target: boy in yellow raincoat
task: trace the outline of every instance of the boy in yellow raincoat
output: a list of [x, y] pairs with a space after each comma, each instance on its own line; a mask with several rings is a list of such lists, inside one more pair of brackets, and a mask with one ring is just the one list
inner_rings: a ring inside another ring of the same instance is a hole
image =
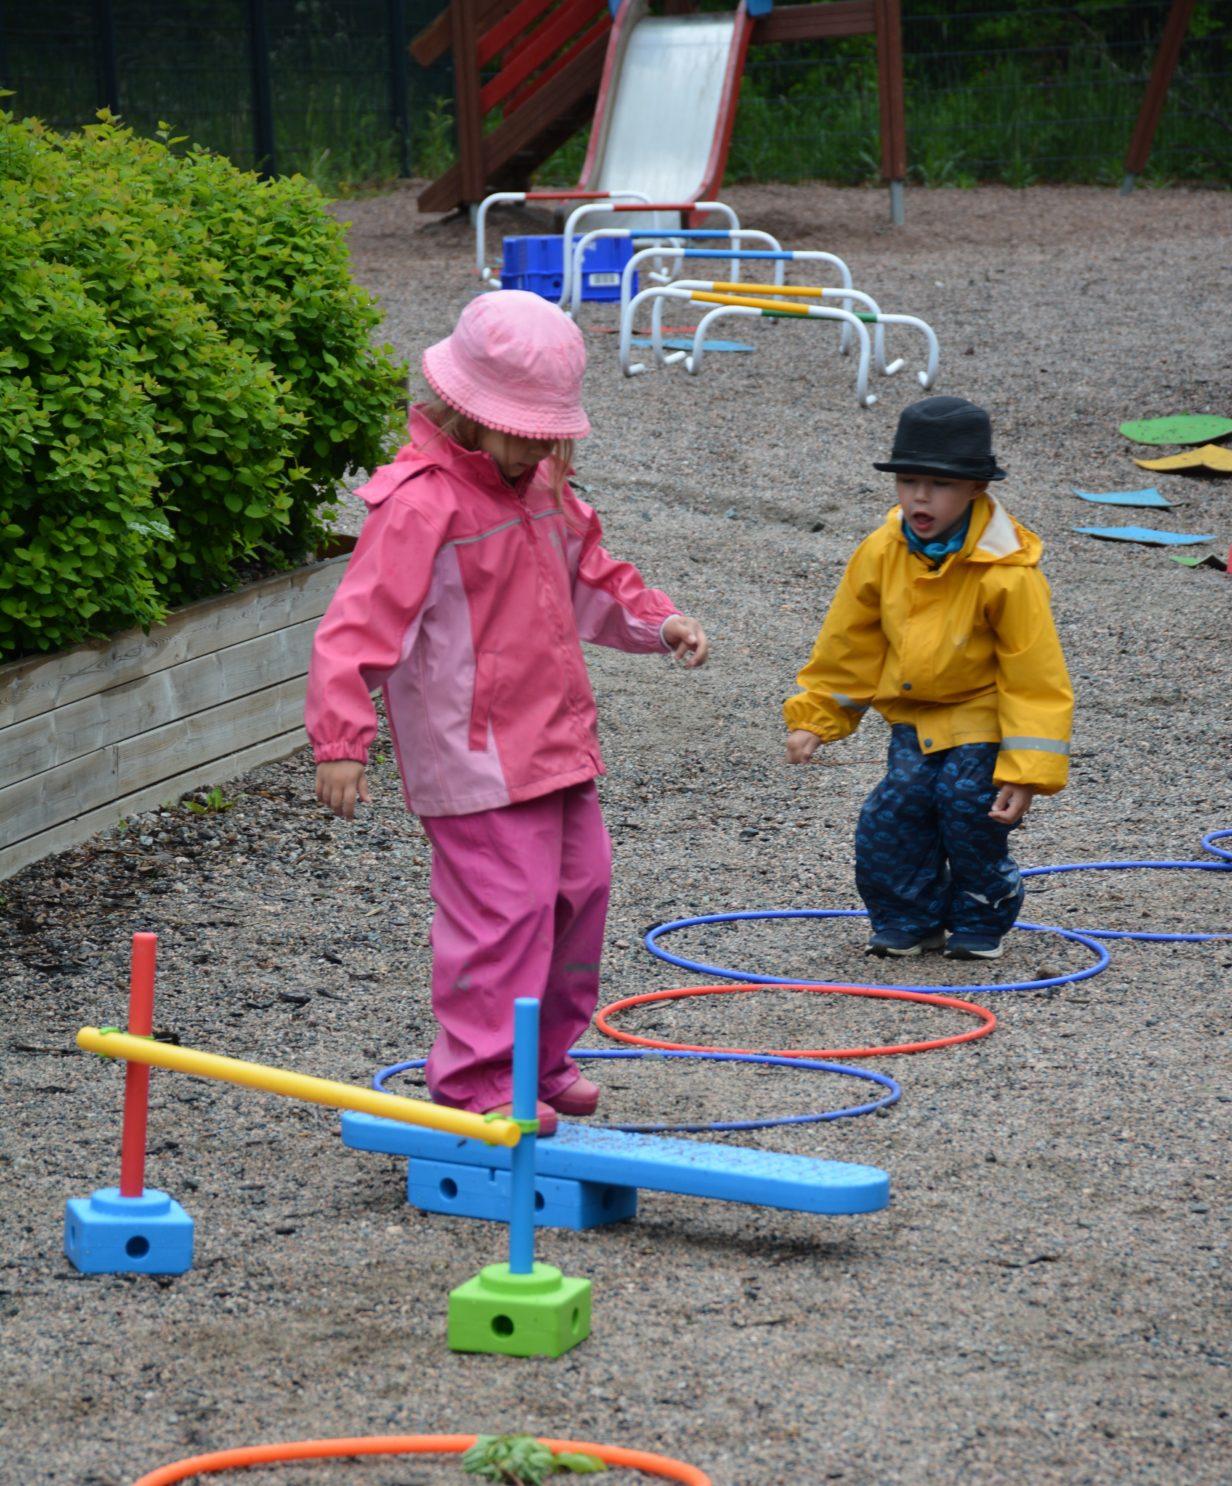
[[821, 745], [849, 736], [871, 706], [892, 725], [887, 774], [861, 809], [856, 836], [856, 883], [872, 922], [869, 953], [899, 957], [939, 948], [951, 959], [996, 959], [1021, 907], [1024, 889], [1007, 838], [1037, 794], [1054, 794], [1066, 785], [1073, 695], [1039, 562], [1043, 543], [1013, 519], [986, 486], [1005, 477], [992, 454], [989, 415], [965, 399], [935, 396], [910, 405], [901, 414], [890, 460], [873, 467], [896, 474], [898, 505], [852, 556], [798, 685], [803, 689], [784, 704], [790, 763], [808, 763]]

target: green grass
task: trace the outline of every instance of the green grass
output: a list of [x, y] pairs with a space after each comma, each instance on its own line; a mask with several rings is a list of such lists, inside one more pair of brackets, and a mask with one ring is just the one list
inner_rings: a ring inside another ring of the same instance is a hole
[[[1149, 52], [1132, 72], [1097, 41], [1046, 58], [1012, 50], [967, 54], [961, 67], [937, 56], [908, 56], [906, 83], [909, 179], [918, 184], [972, 185], [981, 181], [1023, 186], [1038, 182], [1116, 183], [1121, 179], [1124, 158], [1143, 95]], [[854, 186], [880, 177], [879, 113], [875, 53], [869, 37], [832, 45], [760, 47], [750, 54], [727, 170], [729, 181], [821, 180]], [[359, 87], [349, 72], [305, 74], [276, 88], [277, 167], [281, 173], [301, 172], [331, 196], [358, 194], [394, 180], [400, 171], [400, 143], [391, 129], [380, 68], [370, 71], [371, 87]], [[1145, 176], [1148, 182], [1183, 180], [1225, 186], [1232, 182], [1232, 78], [1200, 69], [1205, 54], [1196, 51], [1173, 82]], [[142, 103], [129, 120], [142, 133], [153, 133], [160, 118], [170, 119], [178, 132], [245, 165], [252, 162], [253, 146], [246, 76], [204, 67], [193, 83], [151, 70], [131, 79], [126, 92]], [[434, 179], [455, 159], [451, 100], [413, 87], [409, 150], [412, 173]], [[50, 72], [39, 80], [36, 97], [10, 99], [13, 111], [82, 124], [93, 118], [64, 101], [67, 80]], [[540, 185], [570, 185], [578, 180], [588, 137], [584, 130], [567, 142], [537, 173]]]
[[[985, 181], [1021, 187], [1036, 183], [1119, 184], [1143, 89], [1098, 52], [1076, 49], [1063, 70], [1045, 81], [1031, 81], [1023, 66], [1008, 58], [985, 70], [974, 84], [946, 86], [928, 78], [907, 79], [908, 178], [917, 184], [970, 186]], [[854, 186], [880, 178], [880, 135], [875, 60], [847, 58], [842, 65], [752, 65], [744, 82], [727, 171], [728, 181], [790, 181], [813, 179]], [[1232, 83], [1227, 79], [1199, 79], [1185, 86], [1179, 78], [1169, 97], [1143, 180], [1152, 183], [1183, 180], [1226, 186], [1232, 182]], [[537, 177], [542, 184], [563, 185], [577, 181], [586, 141], [585, 131], [572, 139], [543, 166]]]

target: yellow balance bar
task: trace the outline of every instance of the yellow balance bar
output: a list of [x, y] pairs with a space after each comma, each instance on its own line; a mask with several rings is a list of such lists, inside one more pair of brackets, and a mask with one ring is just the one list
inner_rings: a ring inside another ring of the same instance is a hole
[[823, 299], [825, 291], [824, 286], [798, 286], [748, 282], [735, 282], [713, 281], [710, 286], [711, 291], [727, 294], [735, 294], [742, 297], [753, 295], [795, 296], [800, 298]]
[[428, 1127], [502, 1146], [514, 1147], [522, 1137], [519, 1125], [509, 1118], [486, 1119], [483, 1115], [249, 1062], [118, 1032], [103, 1032], [93, 1027], [83, 1027], [76, 1036], [78, 1047], [101, 1055], [212, 1079], [344, 1110], [353, 1110], [409, 1124]]
[[769, 310], [784, 315], [794, 315], [809, 317], [812, 306], [792, 304], [788, 301], [749, 296], [744, 294], [724, 293], [690, 290], [690, 299], [694, 301]]

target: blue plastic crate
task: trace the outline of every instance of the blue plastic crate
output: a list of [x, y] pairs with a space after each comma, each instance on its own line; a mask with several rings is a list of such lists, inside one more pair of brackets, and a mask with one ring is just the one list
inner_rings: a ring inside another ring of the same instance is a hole
[[[560, 300], [563, 282], [562, 235], [539, 235], [503, 238], [501, 288], [528, 290], [555, 302]], [[630, 238], [599, 238], [587, 250], [583, 266], [581, 299], [591, 301], [615, 302], [619, 300], [622, 272], [635, 250]], [[635, 274], [633, 288], [637, 287]]]

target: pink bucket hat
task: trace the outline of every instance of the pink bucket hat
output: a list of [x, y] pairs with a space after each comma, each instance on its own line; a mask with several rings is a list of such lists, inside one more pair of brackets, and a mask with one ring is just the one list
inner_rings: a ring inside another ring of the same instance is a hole
[[491, 429], [531, 439], [575, 439], [590, 432], [590, 424], [579, 399], [587, 354], [580, 329], [558, 308], [536, 294], [519, 290], [500, 290], [481, 295], [465, 306], [451, 335], [423, 352], [422, 369], [431, 387], [451, 407]]

